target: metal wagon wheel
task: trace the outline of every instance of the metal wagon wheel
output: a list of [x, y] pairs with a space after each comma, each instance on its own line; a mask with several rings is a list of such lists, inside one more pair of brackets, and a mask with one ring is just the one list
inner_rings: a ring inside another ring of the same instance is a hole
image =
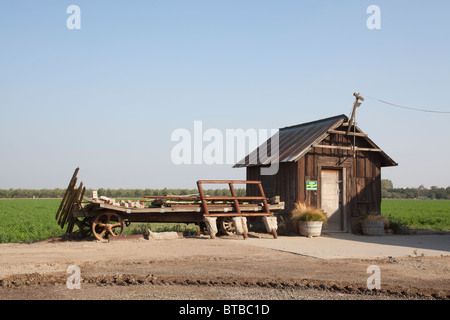
[[224, 217], [219, 220], [219, 230], [225, 235], [236, 235], [236, 230], [232, 217]]
[[124, 222], [121, 216], [116, 213], [112, 211], [109, 211], [98, 214], [92, 223], [91, 229], [93, 234], [95, 238], [101, 241], [105, 241], [111, 236], [115, 237], [123, 235], [124, 227]]

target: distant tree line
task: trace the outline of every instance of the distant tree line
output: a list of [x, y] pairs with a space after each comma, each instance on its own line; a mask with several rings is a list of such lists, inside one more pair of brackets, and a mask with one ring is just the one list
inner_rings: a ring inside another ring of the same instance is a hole
[[[387, 179], [382, 179], [382, 198], [413, 199], [450, 199], [450, 186], [445, 188], [434, 186], [427, 188], [422, 185], [416, 188], [394, 188], [392, 181]], [[104, 196], [112, 198], [141, 198], [146, 195], [162, 196], [163, 195], [198, 195], [198, 189], [170, 189], [166, 188], [162, 189], [112, 189], [98, 188], [98, 196]], [[0, 198], [62, 198], [66, 189], [0, 189]], [[205, 190], [205, 194], [212, 196], [226, 196], [231, 195], [229, 189], [209, 189]], [[238, 196], [245, 196], [246, 192], [245, 189], [236, 189]], [[86, 196], [91, 197], [93, 189], [86, 189]]]
[[[99, 196], [104, 196], [112, 198], [121, 198], [125, 199], [130, 198], [141, 198], [147, 195], [155, 196], [172, 195], [198, 195], [198, 189], [170, 189], [166, 188], [162, 189], [109, 189], [99, 188], [97, 191]], [[65, 192], [65, 189], [0, 189], [0, 198], [62, 198]], [[229, 189], [205, 189], [205, 194], [212, 196], [227, 196], [231, 195]], [[243, 189], [236, 189], [237, 196], [245, 196], [247, 190]], [[95, 189], [86, 189], [85, 195], [92, 198], [92, 192]]]
[[0, 189], [0, 198], [34, 198], [32, 197], [39, 198], [62, 198], [65, 191], [65, 189], [9, 189]]
[[394, 188], [391, 180], [386, 179], [382, 179], [381, 183], [382, 187], [382, 198], [401, 199], [450, 199], [450, 186], [446, 187], [446, 188], [434, 186], [427, 188], [422, 185], [416, 188]]

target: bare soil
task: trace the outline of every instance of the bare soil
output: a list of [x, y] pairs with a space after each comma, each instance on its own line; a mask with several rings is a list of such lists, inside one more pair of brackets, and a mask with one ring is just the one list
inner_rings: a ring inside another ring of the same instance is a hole
[[[320, 299], [413, 299], [450, 300], [450, 256], [401, 257], [377, 259], [319, 259], [266, 248], [240, 244], [236, 241], [228, 241], [231, 237], [212, 239], [201, 236], [174, 240], [156, 240], [130, 239], [105, 243], [93, 241], [61, 241], [26, 244], [0, 244], [0, 299], [86, 299], [134, 299], [170, 300], [179, 299], [212, 299], [217, 300], [236, 299], [240, 300], [257, 299], [271, 300]], [[371, 290], [367, 289], [367, 268], [371, 265], [378, 265], [381, 271], [381, 290]], [[72, 264], [81, 268], [81, 289], [68, 289], [66, 282], [71, 275], [66, 270]]]

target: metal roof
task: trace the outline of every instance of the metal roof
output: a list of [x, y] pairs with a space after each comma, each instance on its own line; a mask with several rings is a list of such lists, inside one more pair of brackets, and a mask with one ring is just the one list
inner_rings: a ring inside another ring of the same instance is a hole
[[[271, 139], [277, 136], [275, 135], [266, 142], [267, 147], [262, 145], [248, 155], [232, 167], [237, 168], [252, 166], [268, 165], [272, 162], [291, 162], [299, 160], [303, 156], [311, 149], [314, 144], [321, 141], [328, 135], [328, 131], [337, 128], [343, 123], [349, 121], [346, 115], [342, 114], [337, 116], [297, 125], [281, 128], [277, 134], [279, 141], [279, 161], [273, 161], [268, 157], [258, 156], [260, 153], [265, 156], [268, 152], [264, 149], [271, 150]], [[381, 152], [387, 161], [383, 161], [383, 165], [398, 165], [383, 152]], [[373, 145], [376, 146], [369, 138], [365, 138]]]

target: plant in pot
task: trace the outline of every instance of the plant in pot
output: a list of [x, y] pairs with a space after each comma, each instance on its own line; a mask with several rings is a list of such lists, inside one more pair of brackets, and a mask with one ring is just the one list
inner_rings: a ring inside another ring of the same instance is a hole
[[374, 212], [372, 212], [367, 215], [365, 215], [361, 222], [361, 226], [362, 232], [365, 235], [383, 236], [385, 227], [389, 227], [389, 219], [381, 215]]
[[297, 202], [294, 204], [294, 208], [291, 212], [291, 218], [294, 223], [298, 228], [300, 235], [311, 237], [316, 237], [321, 235], [323, 224], [328, 220], [327, 214], [321, 209], [311, 206], [309, 206], [302, 202]]

